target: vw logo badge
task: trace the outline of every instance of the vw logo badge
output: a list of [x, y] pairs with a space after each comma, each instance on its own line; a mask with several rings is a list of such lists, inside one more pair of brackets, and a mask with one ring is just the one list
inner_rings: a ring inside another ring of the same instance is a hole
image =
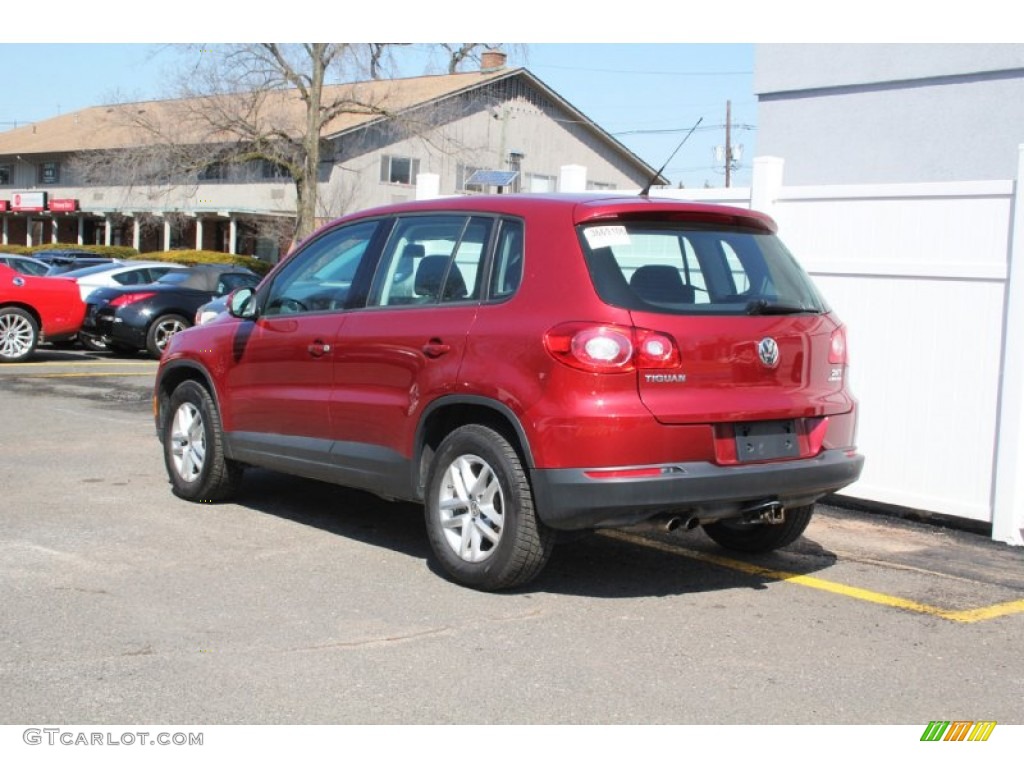
[[771, 368], [777, 367], [779, 360], [779, 351], [777, 343], [772, 337], [766, 337], [759, 342], [757, 348], [759, 357], [764, 366]]

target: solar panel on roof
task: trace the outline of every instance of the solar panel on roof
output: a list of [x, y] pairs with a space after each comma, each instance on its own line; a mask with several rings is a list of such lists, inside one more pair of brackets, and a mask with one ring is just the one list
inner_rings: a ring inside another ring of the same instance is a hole
[[518, 171], [486, 170], [478, 170], [473, 172], [466, 182], [467, 185], [494, 186], [503, 187], [508, 186], [515, 180], [518, 175]]

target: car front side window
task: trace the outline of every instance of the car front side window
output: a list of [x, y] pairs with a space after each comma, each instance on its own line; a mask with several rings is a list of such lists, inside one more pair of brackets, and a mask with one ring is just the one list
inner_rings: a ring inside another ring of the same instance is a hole
[[350, 224], [325, 232], [296, 253], [276, 277], [269, 289], [263, 304], [262, 315], [275, 315], [338, 310], [345, 306], [359, 269], [367, 255], [371, 243], [380, 226], [380, 222], [375, 220]]

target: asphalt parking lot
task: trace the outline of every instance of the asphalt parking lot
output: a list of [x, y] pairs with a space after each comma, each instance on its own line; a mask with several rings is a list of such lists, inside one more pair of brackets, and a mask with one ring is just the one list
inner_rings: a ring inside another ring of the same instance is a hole
[[940, 719], [1024, 724], [1024, 551], [992, 542], [984, 535], [823, 505], [803, 540], [771, 556], [739, 557], [716, 547], [702, 533], [600, 532], [561, 540], [545, 572], [525, 589], [505, 594], [476, 593], [447, 582], [431, 560], [419, 508], [309, 481], [252, 470], [236, 503], [202, 506], [178, 500], [169, 490], [152, 422], [149, 394], [156, 363], [43, 348], [32, 363], [0, 366], [0, 476], [5, 524], [0, 532], [0, 723], [322, 723], [921, 724]]

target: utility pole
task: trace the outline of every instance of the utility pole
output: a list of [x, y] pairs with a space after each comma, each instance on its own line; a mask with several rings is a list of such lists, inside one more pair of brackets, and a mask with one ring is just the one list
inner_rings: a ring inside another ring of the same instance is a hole
[[732, 158], [731, 135], [731, 101], [727, 99], [726, 110], [725, 135], [725, 188], [731, 187], [731, 170]]
[[739, 168], [739, 162], [743, 147], [742, 145], [734, 145], [732, 141], [731, 101], [726, 101], [725, 144], [713, 146], [714, 163], [716, 168], [720, 164], [724, 166], [725, 188], [731, 187], [733, 165]]

